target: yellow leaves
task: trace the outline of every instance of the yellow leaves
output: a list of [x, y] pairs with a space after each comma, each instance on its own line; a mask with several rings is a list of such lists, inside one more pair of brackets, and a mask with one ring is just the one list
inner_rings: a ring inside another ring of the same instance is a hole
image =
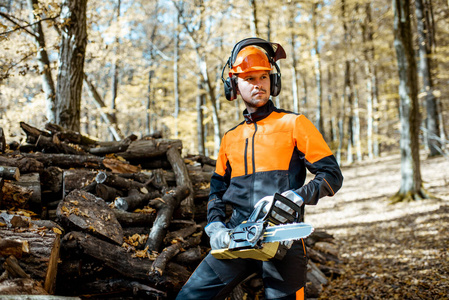
[[156, 210], [155, 209], [148, 206], [143, 207], [145, 208], [139, 209], [134, 210], [135, 213], [144, 213], [151, 214], [156, 212]]
[[[79, 205], [79, 201], [75, 200], [70, 200], [69, 202], [74, 205], [76, 206]], [[83, 198], [85, 198], [84, 195]]]
[[126, 243], [133, 246], [137, 246], [145, 243], [148, 237], [148, 235], [143, 235], [135, 234], [132, 236], [128, 237], [124, 237], [124, 239], [125, 243]]
[[55, 227], [53, 227], [52, 230], [54, 232], [57, 234], [62, 235], [62, 231], [59, 229]]
[[[63, 205], [61, 208], [62, 213], [66, 216], [72, 215], [71, 214], [85, 217], [89, 217], [89, 215], [88, 214], [83, 212], [83, 211], [76, 207], [72, 207], [68, 208], [67, 206]], [[83, 196], [82, 196], [83, 198], [85, 197]]]

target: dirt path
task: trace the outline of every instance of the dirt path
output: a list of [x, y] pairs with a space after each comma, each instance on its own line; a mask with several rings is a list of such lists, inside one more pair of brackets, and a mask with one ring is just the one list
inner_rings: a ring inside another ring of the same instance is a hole
[[336, 238], [345, 272], [340, 278], [332, 279], [322, 292], [320, 299], [449, 299], [449, 257], [447, 252], [449, 247], [449, 158], [439, 157], [421, 161], [421, 170], [424, 186], [430, 193], [439, 198], [391, 205], [387, 199], [399, 190], [400, 182], [400, 155], [391, 155], [377, 160], [343, 169], [343, 174], [345, 178], [343, 187], [334, 198], [322, 198], [316, 207], [306, 207], [306, 222], [313, 224], [316, 228], [325, 230]]

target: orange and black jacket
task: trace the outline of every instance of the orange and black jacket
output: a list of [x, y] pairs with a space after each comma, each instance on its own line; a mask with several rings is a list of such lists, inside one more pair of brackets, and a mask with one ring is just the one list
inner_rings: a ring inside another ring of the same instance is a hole
[[[228, 131], [223, 137], [216, 165], [216, 169], [211, 179], [209, 200], [207, 210], [208, 223], [219, 221], [224, 223], [226, 219], [226, 205], [232, 205], [233, 212], [227, 226], [233, 228], [248, 218], [252, 211], [256, 202], [265, 196], [292, 189], [304, 199], [305, 204], [316, 204], [321, 197], [332, 196], [342, 187], [343, 176], [336, 160], [321, 134], [311, 122], [304, 116], [278, 109], [270, 100], [266, 105], [258, 109], [256, 113], [250, 114], [244, 111], [245, 121]], [[304, 186], [306, 174], [306, 167], [315, 177]]]

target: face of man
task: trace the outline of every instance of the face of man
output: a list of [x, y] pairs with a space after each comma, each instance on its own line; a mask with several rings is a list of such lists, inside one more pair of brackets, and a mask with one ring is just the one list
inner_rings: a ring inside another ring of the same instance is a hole
[[237, 84], [238, 88], [238, 94], [240, 94], [244, 102], [249, 113], [255, 112], [258, 108], [263, 106], [268, 102], [270, 95], [270, 79], [268, 71], [263, 70], [261, 71], [254, 71], [238, 74]]

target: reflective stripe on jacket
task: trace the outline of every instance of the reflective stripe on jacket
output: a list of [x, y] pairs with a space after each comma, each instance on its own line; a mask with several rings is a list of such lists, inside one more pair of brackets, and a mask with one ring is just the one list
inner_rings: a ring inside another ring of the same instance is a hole
[[[256, 202], [265, 196], [292, 189], [302, 197], [306, 204], [316, 204], [321, 197], [332, 196], [340, 189], [343, 179], [340, 169], [336, 160], [321, 134], [311, 122], [304, 116], [277, 109], [270, 100], [266, 105], [258, 109], [256, 113], [250, 114], [244, 111], [245, 121], [228, 131], [223, 137], [216, 165], [216, 169], [211, 180], [208, 208], [208, 223], [217, 221], [224, 222], [226, 205], [232, 205], [233, 211], [228, 227], [233, 228], [248, 218]], [[306, 168], [315, 175], [314, 179], [304, 185], [306, 174]]]

